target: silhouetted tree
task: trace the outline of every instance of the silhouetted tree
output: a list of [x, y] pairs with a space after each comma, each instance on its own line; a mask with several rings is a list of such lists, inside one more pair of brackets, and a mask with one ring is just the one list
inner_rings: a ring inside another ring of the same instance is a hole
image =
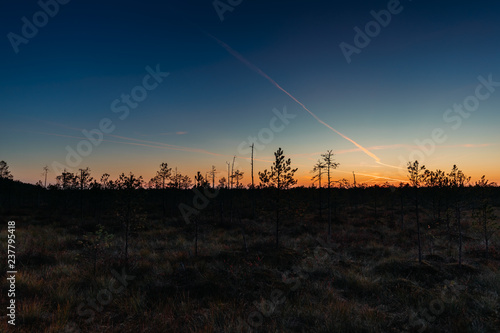
[[162, 212], [163, 220], [165, 220], [166, 216], [166, 201], [167, 201], [166, 197], [167, 193], [165, 189], [166, 182], [170, 179], [171, 175], [171, 168], [169, 168], [167, 163], [161, 163], [160, 168], [161, 169], [157, 171], [156, 177], [161, 181], [162, 197]]
[[86, 167], [88, 168], [83, 169], [79, 169], [79, 171], [80, 171], [78, 175], [76, 175], [76, 183], [80, 190], [88, 189], [90, 185], [90, 184], [93, 180], [93, 177], [91, 177], [90, 172], [90, 168]]
[[234, 167], [236, 156], [233, 156], [233, 160], [231, 165], [231, 169], [230, 184], [230, 185], [231, 190], [233, 186], [234, 172]]
[[293, 169], [291, 167], [291, 162], [290, 158], [285, 161], [284, 151], [280, 148], [274, 153], [275, 157], [275, 161], [271, 167], [270, 177], [270, 181], [271, 186], [275, 187], [277, 191], [276, 192], [276, 246], [279, 247], [279, 238], [280, 206], [280, 192], [285, 189], [287, 189], [297, 183], [297, 181], [294, 177], [294, 173], [298, 170], [297, 168]]
[[174, 172], [170, 179], [169, 186], [169, 187], [176, 188], [180, 188], [180, 179], [181, 175], [178, 172], [176, 167]]
[[196, 176], [195, 174], [196, 187], [202, 187], [204, 186], [206, 182], [202, 174], [198, 171]]
[[[244, 172], [242, 172], [238, 170], [236, 170], [233, 175], [233, 177], [236, 181], [236, 188], [240, 188], [240, 181], [243, 177]], [[243, 186], [241, 183], [241, 187]]]
[[226, 187], [226, 183], [227, 181], [225, 177], [223, 177], [219, 179], [219, 189], [225, 188]]
[[128, 176], [123, 173], [120, 175], [116, 182], [117, 189], [121, 190], [124, 197], [125, 211], [119, 211], [119, 215], [121, 215], [124, 222], [125, 231], [124, 254], [124, 262], [127, 267], [128, 261], [128, 252], [129, 242], [130, 226], [133, 221], [132, 220], [136, 217], [134, 213], [134, 207], [132, 207], [132, 191], [142, 188], [142, 184], [143, 180], [142, 176], [136, 177], [131, 171]]
[[179, 174], [179, 188], [182, 189], [187, 189], [191, 188], [192, 184], [192, 181], [190, 177], [186, 175]]
[[154, 189], [163, 189], [162, 180], [158, 175], [154, 175], [156, 176], [152, 177], [148, 183], [148, 187]]
[[192, 181], [190, 177], [186, 175], [183, 175], [177, 171], [176, 167], [175, 170], [174, 174], [170, 177], [170, 181], [168, 185], [173, 188], [182, 189], [189, 189], [192, 185]]
[[64, 190], [72, 189], [76, 189], [78, 183], [75, 174], [64, 169], [61, 175], [57, 176], [56, 175], [57, 187]]
[[270, 186], [271, 176], [271, 172], [270, 172], [266, 169], [262, 172], [258, 172], [259, 180], [260, 180], [259, 187], [262, 188], [268, 187]]
[[213, 164], [212, 167], [210, 171], [210, 174], [212, 178], [212, 188], [215, 189], [215, 174], [217, 173], [216, 168]]
[[90, 175], [90, 170], [88, 167], [84, 169], [79, 169], [80, 173], [76, 177], [76, 182], [80, 189], [80, 214], [81, 222], [83, 222], [83, 190], [88, 189], [93, 179]]
[[461, 211], [461, 197], [464, 186], [470, 181], [470, 177], [465, 176], [462, 170], [459, 170], [455, 164], [448, 175], [451, 188], [454, 193], [455, 205], [455, 211], [456, 225], [458, 226], [459, 240], [459, 255], [458, 261], [460, 267], [462, 263], [462, 234]]
[[483, 175], [480, 180], [481, 181], [476, 182], [475, 186], [479, 193], [476, 200], [480, 201], [479, 202], [479, 206], [477, 210], [473, 215], [474, 218], [477, 223], [482, 229], [484, 239], [485, 247], [485, 257], [488, 261], [489, 253], [489, 240], [493, 233], [500, 230], [500, 226], [494, 223], [497, 217], [494, 213], [493, 206], [489, 203], [487, 192], [494, 184], [490, 183], [485, 177], [485, 175]]
[[435, 172], [435, 179], [438, 192], [437, 197], [438, 195], [437, 202], [437, 217], [440, 221], [441, 220], [442, 200], [443, 195], [446, 195], [443, 192], [447, 185], [448, 180], [444, 171], [437, 169]]
[[49, 168], [46, 164], [43, 168], [43, 173], [45, 181], [44, 182], [44, 188], [47, 189], [47, 177], [49, 169]]
[[112, 180], [108, 179], [110, 178], [110, 175], [108, 173], [104, 173], [101, 177], [100, 181], [102, 190], [111, 189], [113, 184]]
[[424, 165], [420, 166], [418, 161], [416, 160], [412, 163], [408, 162], [407, 168], [409, 173], [408, 177], [410, 181], [410, 184], [414, 187], [415, 191], [415, 208], [417, 229], [418, 249], [418, 258], [420, 264], [422, 261], [421, 235], [420, 230], [419, 212], [418, 189], [425, 176], [424, 175], [426, 169]]
[[332, 183], [331, 176], [331, 169], [336, 169], [340, 164], [336, 162], [334, 162], [334, 154], [332, 150], [328, 150], [325, 154], [321, 154], [322, 157], [326, 168], [327, 169], [328, 191], [328, 196], [327, 194], [328, 199], [327, 203], [328, 205], [328, 237], [330, 240], [331, 236], [331, 187]]
[[1, 162], [0, 160], [0, 179], [7, 179], [11, 180], [14, 178], [9, 170], [9, 167], [6, 162], [2, 160]]
[[350, 183], [348, 179], [344, 178], [341, 179], [337, 181], [338, 185], [339, 188], [344, 189], [348, 189], [350, 187]]
[[83, 240], [80, 240], [79, 243], [82, 244], [85, 250], [82, 254], [83, 259], [90, 261], [93, 267], [93, 272], [94, 278], [96, 275], [96, 270], [98, 261], [100, 260], [104, 253], [110, 246], [114, 235], [108, 233], [104, 228], [104, 225], [97, 225], [97, 230], [93, 233], [89, 233], [83, 236]]
[[319, 217], [321, 221], [322, 219], [322, 195], [321, 197], [322, 191], [322, 184], [321, 182], [323, 173], [326, 166], [323, 161], [319, 160], [318, 160], [316, 164], [314, 166], [311, 173], [315, 173], [311, 179], [313, 181], [313, 185], [316, 181], [318, 182], [319, 210]]
[[404, 228], [404, 189], [409, 185], [402, 182], [401, 182], [398, 187], [400, 200], [400, 224], [402, 231]]
[[157, 175], [160, 180], [161, 180], [162, 188], [163, 189], [165, 189], [165, 187], [167, 180], [169, 180], [171, 176], [171, 168], [169, 168], [167, 163], [161, 163], [160, 168], [161, 169], [157, 171]]

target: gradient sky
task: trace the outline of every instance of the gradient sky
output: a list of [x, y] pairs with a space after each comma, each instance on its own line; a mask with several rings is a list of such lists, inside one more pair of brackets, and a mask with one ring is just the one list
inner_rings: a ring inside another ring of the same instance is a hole
[[[250, 144], [249, 138], [268, 133], [274, 109], [296, 115], [281, 131], [275, 133], [255, 154], [255, 172], [270, 168], [274, 153], [280, 146], [298, 169], [299, 185], [309, 185], [313, 165], [325, 150], [332, 149], [340, 165], [333, 177], [352, 179], [352, 171], [356, 172], [358, 182], [407, 181], [405, 163], [412, 157], [418, 157], [428, 168], [449, 171], [454, 163], [475, 181], [483, 174], [500, 184], [500, 130], [500, 86], [490, 93], [485, 87], [479, 92], [489, 94], [467, 118], [449, 113], [447, 122], [443, 117], [447, 110], [476, 94], [480, 76], [500, 82], [499, 3], [494, 1], [467, 2], [447, 1], [400, 1], [399, 14], [392, 14], [390, 23], [372, 37], [369, 44], [347, 62], [339, 45], [344, 42], [354, 46], [355, 26], [365, 31], [365, 25], [374, 19], [370, 13], [388, 9], [389, 1], [277, 1], [243, 0], [220, 18], [211, 1], [124, 1], [109, 3], [73, 0], [59, 7], [59, 11], [15, 52], [9, 37], [10, 32], [22, 36], [23, 16], [31, 23], [41, 8], [36, 1], [3, 2], [0, 6], [0, 26], [2, 32], [0, 72], [0, 159], [7, 162], [15, 179], [33, 183], [42, 178], [42, 166], [50, 165], [49, 182], [55, 183], [54, 161], [66, 166], [67, 145], [74, 150], [83, 138], [82, 130], [96, 129], [103, 118], [109, 118], [115, 127], [73, 170], [89, 166], [95, 178], [107, 171], [114, 179], [122, 172], [133, 172], [149, 180], [163, 161], [193, 178], [196, 171], [207, 172], [215, 164], [219, 177], [227, 176], [227, 164], [236, 154], [237, 168], [245, 172], [243, 183], [250, 183], [250, 154], [240, 148]], [[147, 65], [153, 68], [169, 73], [123, 121], [110, 105], [142, 84]], [[434, 129], [441, 129], [446, 138], [428, 153], [423, 152], [415, 140], [430, 142]]]

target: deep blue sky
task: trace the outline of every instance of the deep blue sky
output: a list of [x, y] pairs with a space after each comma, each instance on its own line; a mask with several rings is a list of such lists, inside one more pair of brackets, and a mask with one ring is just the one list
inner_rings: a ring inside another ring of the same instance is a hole
[[[237, 155], [238, 167], [245, 172], [244, 183], [250, 182], [248, 156], [237, 149], [239, 144], [268, 126], [274, 110], [286, 108], [295, 118], [257, 154], [256, 170], [269, 168], [273, 152], [280, 146], [299, 168], [301, 184], [307, 185], [312, 166], [322, 152], [332, 148], [340, 165], [336, 178], [349, 177], [354, 170], [365, 182], [407, 178], [400, 169], [416, 148], [415, 140], [429, 139], [434, 128], [442, 128], [448, 137], [434, 152], [424, 155], [422, 162], [431, 168], [450, 169], [454, 163], [476, 178], [484, 173], [492, 180], [500, 180], [498, 168], [500, 87], [454, 130], [443, 118], [445, 111], [474, 93], [480, 75], [500, 82], [499, 4], [493, 1], [471, 2], [443, 1], [401, 1], [402, 10], [348, 64], [339, 46], [343, 42], [354, 44], [354, 27], [364, 28], [373, 18], [369, 12], [387, 9], [388, 1], [243, 1], [221, 21], [211, 1], [122, 1], [109, 3], [73, 0], [59, 8], [59, 12], [15, 53], [7, 35], [11, 32], [21, 35], [23, 15], [32, 23], [34, 14], [42, 9], [36, 1], [4, 2], [0, 5], [0, 26], [4, 36], [1, 44], [0, 83], [0, 159], [7, 161], [16, 179], [37, 182], [44, 165], [52, 166], [54, 161], [65, 164], [66, 145], [75, 148], [82, 138], [81, 129], [95, 129], [102, 118], [110, 118], [117, 128], [73, 169], [89, 166], [96, 176], [108, 171], [114, 177], [123, 172], [133, 171], [149, 179], [162, 161], [193, 177], [195, 171], [207, 172], [213, 164], [225, 175], [226, 161]], [[122, 120], [110, 108], [111, 102], [142, 83], [146, 66], [155, 67], [171, 74]], [[274, 80], [324, 122], [376, 155], [380, 163], [352, 143], [317, 121], [295, 101], [231, 54], [207, 34], [221, 40]], [[180, 146], [173, 150], [161, 144]], [[51, 179], [57, 175], [51, 167]]]

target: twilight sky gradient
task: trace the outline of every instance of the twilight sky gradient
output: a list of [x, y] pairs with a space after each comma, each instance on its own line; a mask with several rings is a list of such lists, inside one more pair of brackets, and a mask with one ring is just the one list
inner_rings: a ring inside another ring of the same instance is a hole
[[[222, 22], [211, 1], [122, 1], [111, 4], [100, 1], [72, 1], [59, 7], [59, 11], [44, 24], [38, 1], [5, 2], [0, 5], [0, 26], [4, 36], [0, 48], [3, 60], [0, 64], [0, 159], [8, 163], [15, 179], [33, 183], [41, 179], [42, 166], [50, 165], [50, 183], [56, 182], [54, 165], [67, 166], [67, 149], [85, 148], [82, 131], [99, 128], [102, 119], [108, 118], [112, 129], [73, 170], [89, 166], [95, 178], [108, 171], [114, 179], [122, 172], [134, 172], [149, 180], [163, 161], [193, 178], [196, 171], [207, 172], [215, 164], [220, 176], [227, 176], [226, 162], [236, 155], [239, 169], [245, 172], [243, 183], [250, 183], [249, 137], [257, 137], [255, 172], [270, 168], [274, 153], [280, 146], [298, 169], [299, 185], [310, 185], [310, 171], [322, 152], [332, 148], [340, 165], [333, 177], [352, 179], [352, 171], [356, 172], [358, 182], [406, 181], [406, 161], [417, 158], [429, 168], [449, 171], [454, 163], [475, 181], [484, 173], [489, 180], [500, 183], [500, 130], [500, 61], [499, 25], [500, 4], [495, 1], [466, 2], [448, 1], [355, 1], [275, 1], [245, 0], [224, 13]], [[340, 46], [342, 42], [355, 46], [355, 26], [365, 32], [365, 25], [374, 19], [370, 11], [388, 10], [388, 6], [396, 12], [380, 31], [372, 30], [369, 44], [353, 53], [348, 64]], [[23, 16], [32, 23], [34, 14], [41, 24], [36, 35], [19, 44], [17, 54], [9, 38], [9, 32], [22, 36]], [[170, 74], [155, 78], [145, 76], [157, 69]], [[284, 123], [275, 117], [284, 110], [291, 115]], [[453, 111], [455, 104], [470, 103], [460, 113]], [[142, 101], [121, 100], [132, 93]], [[489, 80], [495, 81], [487, 87], [478, 85]]]

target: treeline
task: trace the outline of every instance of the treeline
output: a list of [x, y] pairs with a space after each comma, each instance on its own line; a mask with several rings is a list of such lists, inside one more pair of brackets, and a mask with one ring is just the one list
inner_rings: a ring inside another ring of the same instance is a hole
[[462, 263], [464, 238], [473, 220], [474, 228], [482, 235], [487, 257], [490, 239], [499, 227], [495, 207], [500, 207], [500, 188], [483, 177], [472, 185], [470, 178], [454, 165], [448, 173], [441, 170], [431, 171], [416, 161], [408, 164], [408, 183], [400, 183], [397, 187], [389, 184], [370, 186], [332, 179], [332, 170], [338, 167], [332, 151], [327, 151], [311, 170], [313, 183], [318, 187], [296, 186], [295, 172], [290, 159], [286, 159], [281, 147], [275, 153], [275, 160], [270, 168], [258, 173], [259, 185], [251, 184], [245, 189], [240, 182], [243, 173], [233, 168], [228, 172], [228, 178], [220, 177], [217, 186], [215, 182], [216, 168], [212, 167], [211, 173], [204, 176], [199, 172], [194, 176], [195, 181], [162, 163], [155, 176], [146, 183], [141, 176], [122, 173], [116, 180], [111, 180], [109, 174], [102, 175], [98, 180], [93, 178], [89, 168], [81, 169], [76, 173], [65, 171], [56, 177], [56, 184], [47, 186], [40, 182], [35, 186], [13, 181], [5, 161], [0, 162], [0, 214], [8, 215], [19, 209], [32, 209], [54, 222], [65, 225], [77, 225], [87, 230], [93, 230], [97, 224], [105, 225], [117, 232], [124, 230], [127, 246], [129, 233], [150, 223], [165, 222], [192, 227], [197, 241], [198, 226], [204, 224], [241, 228], [245, 236], [243, 219], [265, 223], [274, 220], [276, 243], [279, 247], [279, 232], [294, 225], [302, 225], [313, 222], [325, 223], [328, 238], [332, 237], [332, 224], [347, 223], [357, 223], [356, 219], [369, 217], [373, 223], [385, 223], [390, 227], [415, 235], [419, 261], [425, 252], [434, 252], [433, 244], [446, 237], [448, 249], [458, 248], [458, 263]]

